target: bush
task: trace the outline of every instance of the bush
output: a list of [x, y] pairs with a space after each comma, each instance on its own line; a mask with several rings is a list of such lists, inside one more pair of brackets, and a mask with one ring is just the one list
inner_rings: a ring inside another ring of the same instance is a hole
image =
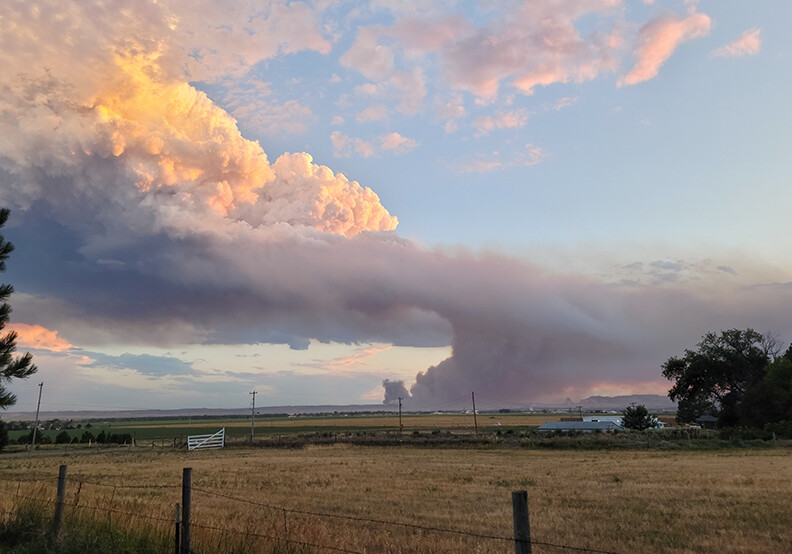
[[777, 438], [792, 438], [792, 420], [788, 421], [781, 421], [777, 423], [767, 425], [766, 430], [772, 433], [776, 433]]
[[55, 442], [57, 444], [68, 444], [71, 442], [71, 438], [68, 432], [64, 430], [59, 433], [56, 437]]

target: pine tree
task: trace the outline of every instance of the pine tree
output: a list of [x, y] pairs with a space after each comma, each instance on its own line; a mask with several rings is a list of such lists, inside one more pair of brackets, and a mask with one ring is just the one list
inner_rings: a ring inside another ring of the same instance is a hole
[[[15, 357], [17, 332], [11, 331], [4, 335], [0, 334], [0, 408], [5, 409], [16, 402], [16, 396], [5, 388], [5, 384], [16, 378], [27, 378], [38, 370], [32, 363], [32, 356], [28, 353], [24, 355]], [[0, 284], [0, 332], [9, 320], [11, 308], [7, 301], [13, 291], [13, 287], [9, 284]], [[6, 240], [0, 234], [0, 272], [6, 271], [5, 261], [14, 248], [12, 244]], [[10, 213], [8, 209], [0, 209], [0, 228], [4, 225]]]
[[636, 406], [628, 406], [622, 413], [623, 428], [628, 429], [641, 431], [655, 427], [656, 421], [654, 417], [650, 415], [647, 409], [644, 405], [640, 405]]

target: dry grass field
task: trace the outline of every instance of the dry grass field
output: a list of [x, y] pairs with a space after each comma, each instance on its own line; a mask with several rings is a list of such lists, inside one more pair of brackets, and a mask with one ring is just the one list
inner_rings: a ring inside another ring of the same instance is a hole
[[[11, 510], [25, 495], [53, 498], [59, 463], [68, 464], [67, 503], [71, 512], [90, 512], [94, 517], [134, 528], [156, 527], [170, 533], [175, 503], [180, 501], [182, 467], [193, 467], [193, 545], [197, 552], [237, 551], [272, 552], [272, 537], [355, 552], [514, 552], [509, 540], [468, 536], [463, 533], [508, 538], [512, 533], [511, 490], [528, 490], [533, 541], [615, 552], [792, 552], [792, 453], [788, 449], [661, 452], [647, 450], [619, 451], [553, 451], [518, 449], [383, 448], [336, 445], [287, 449], [230, 448], [223, 450], [190, 452], [167, 449], [121, 449], [54, 451], [0, 457], [0, 510]], [[537, 544], [533, 552], [571, 551]], [[370, 519], [407, 524], [395, 526]], [[331, 552], [314, 546], [309, 552]], [[421, 528], [461, 531], [452, 533]]]

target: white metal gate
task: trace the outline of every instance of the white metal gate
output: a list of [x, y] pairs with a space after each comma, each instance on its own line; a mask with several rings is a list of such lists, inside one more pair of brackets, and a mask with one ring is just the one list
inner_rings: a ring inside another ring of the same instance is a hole
[[189, 450], [192, 450], [206, 448], [220, 448], [224, 447], [225, 433], [225, 428], [222, 428], [221, 430], [213, 434], [189, 436], [187, 438], [187, 445]]

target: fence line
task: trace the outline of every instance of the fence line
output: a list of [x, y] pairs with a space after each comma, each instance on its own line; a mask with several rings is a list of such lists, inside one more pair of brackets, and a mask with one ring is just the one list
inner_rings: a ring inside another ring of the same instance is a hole
[[514, 539], [510, 537], [497, 536], [459, 530], [455, 530], [432, 527], [409, 523], [367, 518], [356, 516], [315, 512], [304, 510], [281, 507], [235, 497], [214, 491], [193, 487], [193, 491], [200, 492], [240, 502], [267, 508], [272, 510], [295, 514], [329, 518], [341, 519], [353, 521], [386, 525], [399, 526], [419, 530], [463, 535], [478, 538], [512, 542]]
[[[501, 536], [401, 522], [347, 515], [316, 512], [273, 505], [233, 496], [207, 489], [192, 487], [193, 491], [271, 510], [286, 513], [323, 518], [329, 518], [382, 525], [395, 526], [429, 532], [452, 534], [479, 539], [514, 542], [514, 537]], [[113, 513], [171, 524], [174, 518], [157, 517], [146, 513], [124, 510], [112, 507], [112, 503], [116, 489], [180, 489], [182, 485], [122, 485], [96, 482], [68, 476], [66, 480], [78, 483], [80, 487], [84, 484], [113, 488], [113, 496], [106, 506], [79, 504], [79, 487], [75, 497], [75, 503], [68, 506], [85, 510], [104, 511], [109, 514]], [[235, 529], [216, 527], [192, 522], [193, 527], [230, 534], [241, 535], [352, 554], [365, 554], [358, 551], [307, 542]], [[532, 538], [528, 541], [531, 545], [598, 554], [619, 554], [612, 551], [566, 545], [536, 540]], [[15, 508], [18, 500], [25, 500], [53, 505], [57, 505], [57, 499], [51, 499], [21, 495], [18, 488], [16, 493], [0, 490], [0, 495], [13, 498]], [[1, 481], [21, 483], [42, 482], [52, 483], [53, 479], [26, 478], [16, 479], [0, 476]], [[13, 517], [14, 511], [0, 510], [0, 514]]]
[[306, 542], [289, 539], [252, 532], [240, 531], [224, 528], [209, 526], [200, 524], [192, 523], [193, 528], [194, 527], [221, 532], [226, 534], [231, 533], [239, 534], [251, 537], [262, 538], [274, 541], [278, 541], [303, 546], [307, 546], [346, 553], [353, 554], [365, 554], [365, 552], [350, 550], [338, 547], [329, 546]]
[[88, 480], [78, 477], [67, 477], [67, 480], [75, 482], [97, 486], [118, 488], [119, 489], [180, 489], [182, 485], [164, 485], [160, 484], [148, 485], [128, 485], [118, 484], [102, 483]]

